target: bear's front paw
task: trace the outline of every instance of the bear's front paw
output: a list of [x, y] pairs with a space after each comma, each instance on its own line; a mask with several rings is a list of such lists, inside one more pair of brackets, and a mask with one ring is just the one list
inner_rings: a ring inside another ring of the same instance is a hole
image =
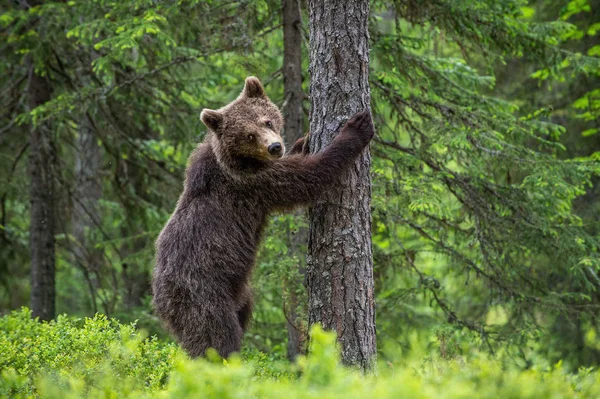
[[306, 136], [301, 138], [297, 140], [291, 149], [288, 153], [288, 155], [298, 154], [307, 155], [309, 152], [309, 133], [307, 133]]
[[363, 141], [366, 146], [374, 136], [374, 128], [371, 116], [369, 111], [366, 110], [355, 114], [351, 119], [350, 118], [342, 129], [341, 134], [348, 135], [358, 136]]

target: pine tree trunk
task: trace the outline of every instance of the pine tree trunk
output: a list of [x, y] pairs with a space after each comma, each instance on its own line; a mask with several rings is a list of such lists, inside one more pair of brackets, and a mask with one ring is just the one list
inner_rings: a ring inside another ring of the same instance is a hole
[[[284, 94], [283, 114], [285, 125], [284, 138], [290, 148], [297, 140], [304, 135], [303, 128], [303, 110], [302, 103], [303, 99], [301, 66], [302, 58], [302, 42], [301, 17], [299, 0], [282, 0], [283, 16], [284, 50], [283, 70]], [[288, 359], [292, 361], [303, 352], [306, 332], [301, 326], [306, 324], [299, 320], [298, 310], [299, 306], [306, 305], [305, 301], [301, 301], [296, 293], [298, 285], [303, 284], [303, 277], [305, 273], [305, 268], [301, 262], [298, 266], [298, 272], [297, 277], [287, 282], [288, 303], [284, 303], [284, 312], [286, 312], [288, 337], [287, 353]], [[289, 247], [289, 256], [304, 257], [304, 253], [300, 253], [305, 245], [307, 238], [307, 232], [306, 228], [301, 228], [290, 238]], [[304, 212], [297, 211], [298, 217], [304, 217]]]
[[[325, 192], [311, 211], [307, 266], [307, 277], [309, 304], [309, 324], [320, 323], [327, 329], [336, 330], [341, 348], [343, 363], [367, 370], [373, 366], [376, 356], [373, 267], [371, 244], [370, 185], [370, 154], [366, 149], [353, 166], [341, 179], [341, 184]], [[369, 64], [368, 25], [369, 2], [365, 0], [309, 0], [310, 32], [310, 71], [311, 75], [310, 152], [316, 153], [328, 145], [346, 121], [357, 112], [370, 107], [370, 91], [368, 83]]]
[[[55, 244], [54, 237], [55, 231], [54, 210], [54, 173], [55, 169], [54, 156], [54, 149], [52, 143], [52, 131], [44, 124], [31, 127], [30, 140], [29, 172], [31, 184], [30, 191], [30, 240], [31, 262], [31, 309], [34, 317], [38, 317], [42, 320], [52, 320], [55, 316]], [[44, 78], [36, 75], [31, 66], [31, 72], [28, 92], [30, 110], [50, 100], [51, 91], [48, 81]]]
[[302, 57], [301, 50], [302, 42], [301, 19], [299, 0], [283, 0], [283, 22], [284, 44], [283, 74], [284, 88], [284, 97], [283, 112], [285, 124], [285, 130], [284, 135], [288, 146], [294, 145], [295, 141], [304, 135], [303, 126], [302, 100], [303, 99], [301, 65]]

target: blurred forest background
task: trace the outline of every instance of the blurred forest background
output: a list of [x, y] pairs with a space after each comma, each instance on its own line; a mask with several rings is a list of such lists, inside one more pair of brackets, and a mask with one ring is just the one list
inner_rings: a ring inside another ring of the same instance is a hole
[[[595, 0], [550, 1], [489, 0], [372, 0], [370, 27], [370, 81], [376, 136], [371, 146], [373, 190], [372, 216], [377, 338], [380, 361], [394, 362], [417, 347], [433, 348], [446, 358], [458, 357], [472, 348], [498, 355], [521, 369], [561, 361], [568, 370], [600, 365], [600, 180], [600, 2]], [[207, 131], [198, 119], [201, 108], [219, 108], [238, 96], [246, 76], [258, 75], [271, 99], [283, 109], [289, 124], [284, 136], [288, 146], [308, 129], [308, 18], [305, 4], [287, 0], [133, 1], [20, 1], [0, 3], [0, 314], [55, 295], [56, 308], [37, 314], [46, 320], [62, 314], [90, 317], [99, 312], [124, 322], [138, 320], [138, 326], [168, 340], [150, 307], [150, 278], [153, 267], [154, 242], [180, 195], [187, 157]], [[245, 351], [262, 351], [283, 359], [303, 352], [308, 329], [304, 277], [307, 225], [303, 213], [273, 216], [253, 277], [256, 303], [252, 326], [244, 341]], [[283, 26], [292, 26], [300, 35], [284, 44]], [[284, 53], [301, 61], [301, 68], [284, 68]], [[38, 277], [31, 285], [32, 266]]]

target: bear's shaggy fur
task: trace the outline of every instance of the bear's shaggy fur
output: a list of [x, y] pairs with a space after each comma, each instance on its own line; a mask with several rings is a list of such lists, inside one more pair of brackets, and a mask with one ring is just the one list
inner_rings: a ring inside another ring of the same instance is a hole
[[287, 156], [283, 157], [284, 147], [279, 133], [283, 127], [282, 116], [278, 109], [266, 96], [259, 79], [248, 77], [242, 93], [235, 101], [217, 111], [204, 109], [200, 117], [210, 133], [191, 155], [187, 167], [184, 188], [174, 212], [159, 236], [156, 245], [156, 266], [153, 278], [153, 304], [156, 312], [191, 357], [203, 356], [208, 348], [215, 348], [222, 358], [240, 350], [242, 337], [251, 315], [252, 299], [249, 282], [259, 242], [268, 216], [271, 212], [309, 204], [333, 183], [344, 169], [349, 167], [375, 134], [369, 112], [356, 114], [325, 150], [315, 155], [306, 155], [306, 144], [299, 140]]

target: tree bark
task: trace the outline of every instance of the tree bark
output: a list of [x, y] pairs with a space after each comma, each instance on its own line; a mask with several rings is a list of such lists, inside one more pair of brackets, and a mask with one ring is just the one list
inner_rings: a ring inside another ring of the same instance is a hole
[[299, 0], [283, 0], [283, 31], [284, 49], [283, 70], [284, 92], [284, 102], [282, 107], [285, 124], [284, 136], [290, 149], [296, 140], [303, 136], [303, 115], [302, 102], [303, 98], [301, 65], [302, 59], [301, 49], [302, 43], [301, 17]]
[[[32, 124], [30, 136], [29, 174], [31, 183], [30, 192], [30, 240], [31, 262], [31, 309], [34, 317], [38, 317], [42, 320], [52, 320], [55, 316], [55, 252], [54, 187], [55, 157], [51, 131], [44, 123], [36, 126]], [[29, 88], [28, 86], [29, 106], [31, 110], [50, 100], [51, 90], [49, 83], [46, 78], [37, 75], [31, 65]]]
[[[302, 59], [302, 43], [301, 14], [299, 0], [283, 0], [283, 32], [284, 48], [283, 71], [284, 93], [283, 113], [285, 125], [284, 137], [289, 148], [303, 135], [303, 109], [302, 104], [303, 98], [301, 65]], [[291, 362], [304, 351], [305, 336], [306, 332], [300, 327], [303, 323], [299, 320], [298, 307], [304, 305], [296, 293], [296, 287], [301, 284], [306, 271], [301, 262], [298, 266], [298, 278], [287, 281], [286, 289], [288, 293], [289, 302], [284, 304], [284, 310], [286, 314], [288, 337], [287, 354], [288, 358]], [[290, 237], [289, 248], [289, 256], [299, 255], [307, 239], [307, 232], [306, 228], [302, 228]], [[295, 214], [299, 217], [304, 217], [304, 212], [298, 210]]]
[[[309, 304], [309, 324], [320, 323], [327, 329], [336, 330], [341, 348], [343, 363], [368, 370], [373, 366], [376, 359], [373, 268], [371, 242], [370, 187], [370, 154], [366, 149], [346, 174], [340, 177], [340, 184], [325, 192], [311, 211], [307, 266], [307, 277]], [[369, 0], [309, 0], [310, 34], [311, 111], [310, 116], [310, 152], [316, 153], [328, 145], [346, 121], [354, 114], [370, 107], [368, 27]]]

